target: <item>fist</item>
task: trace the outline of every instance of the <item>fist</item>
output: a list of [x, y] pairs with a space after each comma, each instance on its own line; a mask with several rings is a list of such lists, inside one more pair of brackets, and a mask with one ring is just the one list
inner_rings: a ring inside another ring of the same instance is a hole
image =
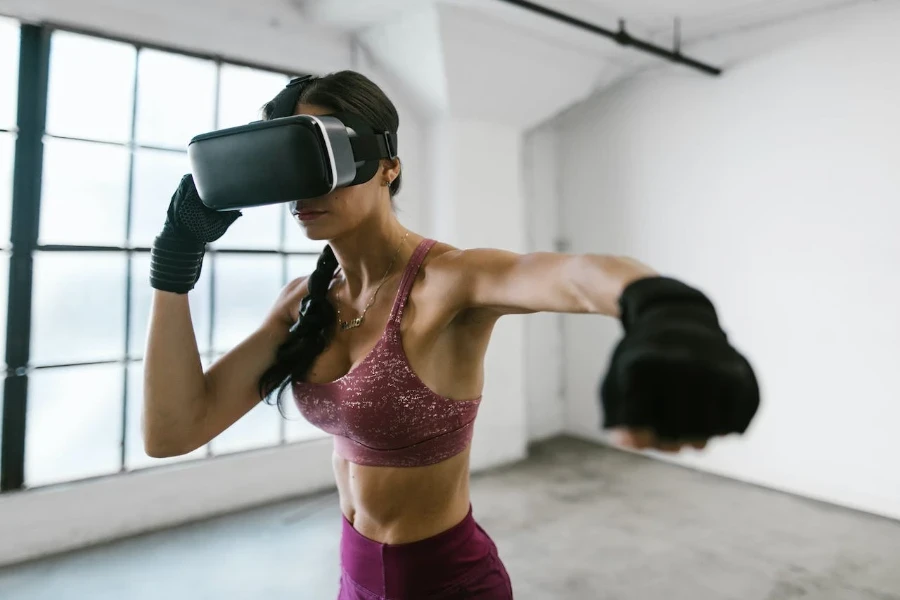
[[753, 369], [745, 357], [732, 346], [721, 328], [713, 305], [706, 296], [680, 282], [668, 278], [652, 277], [635, 282], [625, 290], [620, 300], [621, 316], [626, 333], [615, 349], [600, 388], [600, 398], [604, 415], [604, 428], [612, 430], [614, 442], [626, 447], [676, 452], [686, 447], [702, 449], [711, 438], [735, 433], [744, 434], [759, 408], [759, 389]]
[[183, 177], [170, 202], [164, 227], [163, 234], [169, 237], [178, 237], [203, 244], [214, 242], [221, 238], [227, 230], [243, 214], [238, 211], [217, 211], [209, 208], [203, 204], [196, 188], [192, 175], [188, 174]]

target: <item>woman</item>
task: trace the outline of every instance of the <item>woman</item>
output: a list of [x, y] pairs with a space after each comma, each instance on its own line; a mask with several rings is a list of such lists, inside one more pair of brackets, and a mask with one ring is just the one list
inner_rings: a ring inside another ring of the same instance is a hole
[[[341, 598], [512, 598], [510, 581], [492, 540], [473, 520], [469, 496], [469, 452], [474, 420], [481, 400], [484, 357], [494, 325], [502, 315], [546, 311], [620, 316], [624, 291], [639, 281], [661, 281], [650, 268], [628, 259], [543, 253], [524, 256], [496, 249], [460, 250], [404, 229], [393, 211], [393, 197], [400, 189], [401, 167], [399, 160], [381, 160], [372, 179], [290, 207], [309, 239], [329, 241], [313, 274], [288, 283], [256, 331], [203, 373], [192, 328], [187, 295], [199, 276], [205, 244], [219, 238], [240, 213], [217, 213], [202, 207], [191, 178], [186, 175], [173, 198], [163, 231], [153, 246], [151, 283], [155, 291], [145, 363], [144, 431], [146, 451], [155, 458], [184, 454], [204, 445], [277, 390], [278, 399], [288, 387], [305, 418], [335, 436], [333, 465], [343, 516]], [[351, 113], [380, 131], [396, 132], [400, 122], [394, 106], [378, 87], [358, 73], [340, 72], [288, 88], [265, 107], [264, 118], [301, 114]], [[617, 397], [629, 389], [626, 358], [611, 368], [604, 400], [625, 445], [676, 451], [687, 443], [701, 448], [712, 430], [701, 427], [689, 438], [657, 438], [651, 424]], [[642, 290], [640, 301], [652, 295]]]

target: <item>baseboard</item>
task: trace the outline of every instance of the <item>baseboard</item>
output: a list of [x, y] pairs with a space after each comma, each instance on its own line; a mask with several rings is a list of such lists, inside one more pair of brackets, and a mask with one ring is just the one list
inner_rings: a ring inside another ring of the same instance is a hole
[[618, 451], [643, 457], [649, 460], [656, 460], [672, 466], [710, 475], [738, 483], [777, 492], [805, 500], [892, 521], [900, 521], [900, 506], [890, 506], [884, 501], [862, 497], [852, 498], [846, 497], [838, 499], [813, 491], [779, 483], [760, 477], [755, 477], [710, 465], [685, 463], [676, 456], [659, 452], [648, 452], [626, 449], [613, 445], [602, 431], [588, 433], [568, 430], [565, 435], [572, 438], [595, 444]]

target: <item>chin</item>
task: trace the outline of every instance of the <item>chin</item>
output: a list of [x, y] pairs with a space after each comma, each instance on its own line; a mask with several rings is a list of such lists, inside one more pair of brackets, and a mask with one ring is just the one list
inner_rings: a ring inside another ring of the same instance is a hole
[[301, 226], [307, 238], [312, 241], [322, 241], [329, 242], [337, 238], [346, 233], [346, 228], [333, 226], [333, 224], [313, 222], [312, 223], [302, 224]]
[[312, 241], [326, 241], [330, 240], [332, 236], [323, 228], [310, 227], [305, 229], [305, 234], [308, 239]]

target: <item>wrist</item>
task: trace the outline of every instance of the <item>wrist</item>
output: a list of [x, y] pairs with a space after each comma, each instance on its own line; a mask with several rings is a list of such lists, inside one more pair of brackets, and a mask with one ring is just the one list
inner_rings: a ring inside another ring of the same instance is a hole
[[179, 236], [172, 237], [161, 234], [154, 241], [151, 251], [150, 280], [151, 287], [157, 290], [179, 294], [185, 294], [192, 290], [200, 276], [206, 245], [200, 242], [187, 240]]
[[590, 282], [590, 286], [585, 295], [590, 301], [590, 312], [618, 318], [622, 317], [622, 299], [628, 289], [636, 283], [642, 280], [657, 277], [657, 272], [643, 263], [631, 258], [607, 255], [586, 255], [588, 270], [583, 276], [584, 280]]
[[707, 320], [711, 318], [713, 323], [717, 324], [716, 311], [710, 299], [701, 291], [673, 278], [661, 276], [650, 276], [636, 279], [625, 287], [619, 300], [620, 317], [626, 331], [636, 323], [657, 315], [661, 318], [672, 318], [694, 320], [698, 319]]

